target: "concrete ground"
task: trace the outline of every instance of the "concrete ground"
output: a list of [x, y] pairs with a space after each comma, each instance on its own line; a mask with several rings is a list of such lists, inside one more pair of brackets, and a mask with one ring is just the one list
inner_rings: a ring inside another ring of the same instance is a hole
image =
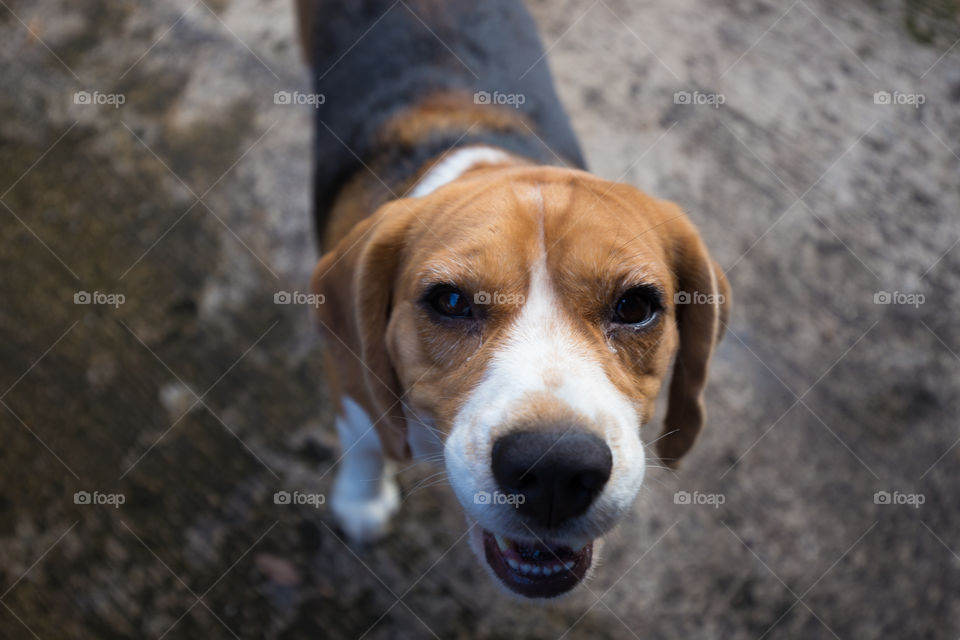
[[4, 0], [0, 9], [0, 267], [0, 638], [744, 638], [957, 638], [960, 634], [960, 326], [960, 215], [960, 25], [956, 0], [533, 1], [559, 87], [594, 171], [683, 204], [734, 286], [734, 316], [711, 373], [708, 428], [678, 474], [653, 469], [630, 520], [612, 534], [603, 562], [587, 589], [551, 608], [513, 602], [496, 591], [462, 539], [466, 524], [448, 486], [417, 466], [402, 473], [407, 500], [387, 539], [372, 549], [351, 550], [341, 542], [326, 507], [276, 505], [275, 491], [327, 492], [337, 454], [308, 307], [273, 304], [276, 291], [303, 291], [315, 256], [308, 215], [310, 107], [274, 104], [274, 92], [307, 89], [287, 0], [71, 0]]

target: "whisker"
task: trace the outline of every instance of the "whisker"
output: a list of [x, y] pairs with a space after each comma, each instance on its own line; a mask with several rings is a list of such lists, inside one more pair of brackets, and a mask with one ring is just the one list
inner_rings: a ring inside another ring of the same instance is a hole
[[660, 436], [646, 444], [651, 445], [664, 438], [670, 435], [679, 431], [679, 429], [676, 429], [669, 431], [662, 434]]

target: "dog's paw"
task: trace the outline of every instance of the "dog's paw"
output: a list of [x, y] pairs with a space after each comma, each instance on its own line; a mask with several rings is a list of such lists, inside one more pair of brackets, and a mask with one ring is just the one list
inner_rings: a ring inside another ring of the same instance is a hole
[[400, 503], [400, 492], [396, 481], [392, 476], [384, 474], [379, 492], [371, 496], [362, 496], [339, 483], [335, 486], [331, 502], [331, 509], [338, 523], [351, 542], [357, 544], [367, 544], [376, 541], [385, 532], [391, 516], [398, 510]]

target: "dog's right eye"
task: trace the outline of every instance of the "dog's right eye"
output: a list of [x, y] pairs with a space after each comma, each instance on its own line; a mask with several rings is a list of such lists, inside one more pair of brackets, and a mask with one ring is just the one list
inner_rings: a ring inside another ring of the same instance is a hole
[[659, 295], [653, 287], [639, 286], [629, 290], [616, 302], [613, 318], [615, 322], [640, 327], [650, 326], [656, 319], [661, 308]]
[[473, 317], [472, 308], [466, 295], [458, 289], [450, 285], [438, 285], [429, 291], [426, 300], [431, 309], [443, 316], [451, 318], [464, 319]]

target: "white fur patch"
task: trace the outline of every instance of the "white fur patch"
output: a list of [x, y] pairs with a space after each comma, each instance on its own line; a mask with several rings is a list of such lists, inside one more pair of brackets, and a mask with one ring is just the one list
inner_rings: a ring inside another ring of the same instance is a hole
[[493, 440], [510, 428], [511, 417], [523, 408], [523, 401], [536, 393], [547, 393], [589, 421], [591, 427], [605, 439], [613, 455], [613, 469], [608, 483], [587, 512], [563, 529], [568, 540], [586, 541], [605, 533], [632, 505], [643, 479], [645, 466], [638, 413], [632, 402], [611, 383], [599, 362], [584, 348], [560, 313], [560, 306], [547, 269], [545, 249], [532, 269], [528, 296], [499, 352], [495, 354], [481, 382], [459, 412], [445, 446], [445, 460], [451, 484], [468, 515], [487, 529], [513, 537], [529, 538], [530, 534], [517, 519], [511, 506], [477, 502], [477, 493], [499, 490], [491, 470], [491, 452]]
[[429, 170], [418, 182], [410, 193], [410, 197], [423, 197], [458, 178], [464, 173], [478, 164], [494, 164], [506, 162], [512, 157], [506, 152], [492, 147], [482, 146], [471, 146], [458, 149], [450, 153]]

